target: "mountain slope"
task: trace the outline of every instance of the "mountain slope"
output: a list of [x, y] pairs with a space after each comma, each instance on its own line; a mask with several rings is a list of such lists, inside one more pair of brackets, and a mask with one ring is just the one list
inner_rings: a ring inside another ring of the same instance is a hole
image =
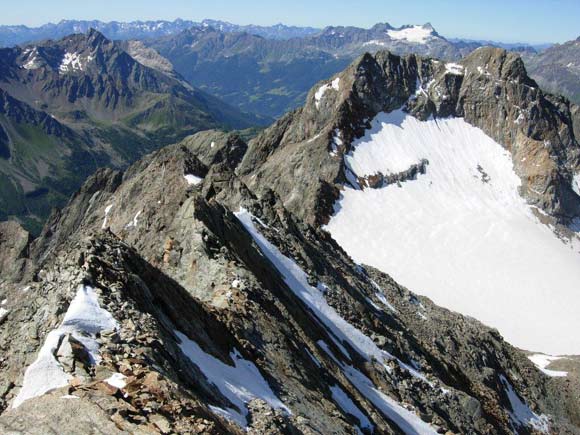
[[59, 41], [48, 41], [33, 45], [0, 50], [0, 90], [5, 101], [2, 120], [2, 173], [7, 186], [14, 186], [9, 192], [3, 192], [2, 200], [13, 205], [3, 209], [3, 217], [13, 215], [38, 221], [47, 216], [50, 208], [63, 202], [93, 170], [102, 165], [123, 166], [155, 148], [179, 140], [189, 134], [207, 128], [246, 128], [260, 122], [258, 118], [240, 112], [217, 99], [192, 87], [166, 66], [161, 70], [159, 56], [155, 58], [149, 49], [147, 58], [142, 49], [139, 55], [156, 68], [150, 68], [138, 62], [119, 46], [94, 30], [85, 35], [73, 35]]
[[347, 158], [348, 167], [359, 176], [381, 174], [402, 174], [422, 160], [428, 161], [424, 171], [373, 189], [359, 190], [347, 186], [336, 205], [337, 211], [326, 228], [356, 261], [389, 271], [396, 280], [428, 296], [441, 305], [476, 318], [499, 329], [508, 340], [521, 348], [540, 350], [553, 355], [578, 353], [580, 340], [569, 332], [579, 327], [575, 307], [580, 304], [576, 289], [580, 283], [580, 239], [567, 245], [542, 221], [542, 217], [519, 196], [520, 180], [514, 171], [510, 154], [479, 130], [459, 119], [421, 122], [401, 111], [375, 117], [372, 127], [364, 137], [355, 142]]
[[253, 190], [274, 189], [287, 208], [312, 224], [325, 225], [355, 260], [367, 262], [444, 305], [478, 317], [496, 327], [519, 346], [561, 353], [577, 353], [579, 342], [567, 330], [578, 321], [573, 309], [577, 304], [580, 276], [573, 271], [580, 260], [577, 227], [580, 210], [577, 179], [580, 172], [579, 147], [573, 128], [576, 107], [564, 99], [543, 93], [527, 75], [520, 57], [499, 49], [481, 48], [457, 64], [413, 56], [400, 57], [389, 53], [362, 56], [342, 73], [312, 88], [305, 107], [287, 116], [253, 140], [237, 172]]
[[[201, 433], [293, 433], [513, 433], [577, 433], [573, 414], [560, 404], [575, 403], [562, 387], [568, 380], [544, 376], [522, 353], [503, 341], [499, 334], [475, 321], [434, 306], [428, 299], [414, 295], [381, 272], [355, 264], [324, 230], [309, 226], [290, 214], [272, 191], [258, 199], [234, 173], [244, 153], [243, 141], [234, 136], [205, 132], [145, 157], [124, 173], [103, 169], [90, 178], [65, 209], [52, 217], [41, 237], [22, 249], [1, 250], [10, 261], [1, 262], [3, 278], [19, 263], [20, 277], [2, 280], [3, 313], [0, 345], [4, 351], [1, 391], [3, 411], [0, 422], [3, 431], [45, 432], [59, 420], [59, 433], [87, 433], [95, 427], [115, 433], [148, 431], [154, 433], [195, 431]], [[20, 246], [23, 238], [15, 228], [0, 227], [2, 246]], [[50, 385], [35, 381], [49, 368], [65, 381]], [[30, 329], [39, 331], [30, 345], [21, 345]], [[44, 352], [56, 341], [54, 353]]]

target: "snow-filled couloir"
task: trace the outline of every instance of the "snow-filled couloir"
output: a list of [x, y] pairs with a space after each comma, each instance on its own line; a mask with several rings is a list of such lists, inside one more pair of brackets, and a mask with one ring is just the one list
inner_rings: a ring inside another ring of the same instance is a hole
[[[554, 354], [571, 354], [580, 352], [580, 337], [570, 332], [580, 329], [580, 256], [578, 244], [561, 241], [548, 226], [541, 223], [535, 210], [518, 194], [519, 178], [514, 172], [510, 154], [481, 130], [458, 118], [420, 121], [400, 110], [377, 115], [365, 136], [353, 143], [353, 150], [345, 157], [352, 186], [346, 186], [335, 206], [335, 212], [326, 228], [357, 262], [368, 264], [392, 275], [398, 282], [446, 307], [474, 317], [499, 330], [506, 339], [518, 347]], [[379, 174], [385, 177], [378, 188], [360, 190], [353, 175], [363, 178]]]

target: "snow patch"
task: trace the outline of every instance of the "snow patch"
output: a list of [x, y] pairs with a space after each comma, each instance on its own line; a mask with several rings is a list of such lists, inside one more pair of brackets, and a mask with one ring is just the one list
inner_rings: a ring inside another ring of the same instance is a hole
[[541, 371], [545, 374], [551, 377], [563, 377], [567, 376], [568, 372], [560, 371], [550, 370], [545, 367], [549, 366], [553, 361], [555, 361], [563, 358], [561, 357], [551, 356], [543, 354], [535, 354], [528, 357], [537, 367]]
[[318, 344], [341, 368], [344, 374], [354, 387], [368, 400], [385, 415], [394, 422], [405, 434], [421, 435], [436, 434], [437, 432], [429, 425], [421, 420], [418, 416], [404, 408], [397, 402], [376, 388], [372, 382], [368, 377], [352, 366], [344, 364], [337, 360], [325, 342], [319, 340]]
[[491, 74], [488, 70], [486, 65], [486, 68], [480, 67], [482, 66], [477, 66], [477, 69], [480, 75], [491, 76]]
[[340, 87], [340, 78], [338, 77], [333, 80], [332, 80], [331, 84], [327, 84], [323, 85], [316, 91], [315, 96], [315, 104], [317, 109], [319, 108], [321, 99], [322, 99], [327, 90], [331, 89], [331, 88], [335, 90], [335, 91], [339, 91]]
[[[519, 195], [520, 178], [514, 172], [511, 157], [502, 146], [460, 118], [420, 121], [400, 110], [377, 115], [364, 137], [354, 141], [350, 151], [345, 157], [347, 168], [359, 177], [381, 173], [387, 175], [401, 172], [422, 159], [430, 161], [426, 173], [401, 184], [362, 190], [345, 186], [335, 207], [335, 213], [326, 228], [357, 263], [368, 264], [388, 273], [399, 283], [432, 299], [435, 303], [476, 318], [498, 329], [507, 340], [519, 347], [554, 354], [577, 354], [580, 350], [580, 335], [560, 332], [580, 329], [580, 317], [576, 314], [580, 301], [580, 255], [556, 237], [550, 228], [540, 223], [530, 207]], [[483, 184], [477, 166], [484, 168], [491, 181]]]
[[366, 301], [376, 310], [379, 311], [383, 311], [381, 307], [380, 307], [371, 300], [370, 298], [366, 297], [365, 296]]
[[[500, 375], [500, 379], [505, 388], [512, 411], [510, 412], [511, 422], [517, 426], [529, 426], [543, 433], [549, 433], [549, 421], [547, 416], [535, 414], [520, 398], [513, 388], [509, 381], [502, 375]], [[517, 434], [517, 428], [514, 427], [514, 430]]]
[[464, 75], [464, 68], [463, 66], [456, 63], [447, 63], [445, 66], [446, 70], [446, 74], [447, 73], [455, 75]]
[[421, 319], [425, 321], [428, 320], [428, 317], [423, 314], [424, 313], [418, 312], [417, 311], [417, 316], [421, 318]]
[[114, 373], [114, 374], [105, 380], [105, 382], [114, 387], [121, 389], [125, 388], [126, 384], [126, 376], [120, 373]]
[[208, 380], [216, 386], [219, 390], [237, 409], [231, 408], [224, 409], [213, 406], [210, 407], [213, 411], [235, 422], [245, 429], [247, 425], [247, 418], [248, 412], [246, 404], [255, 399], [262, 399], [272, 407], [277, 409], [281, 409], [291, 415], [291, 411], [275, 395], [266, 381], [253, 363], [242, 358], [236, 348], [229, 354], [234, 363], [234, 367], [229, 365], [202, 350], [198, 344], [179, 331], [174, 331], [180, 342], [179, 346], [183, 353], [201, 370]]
[[200, 184], [203, 180], [203, 178], [197, 176], [192, 174], [185, 174], [184, 177], [189, 185], [196, 185]]
[[109, 213], [113, 206], [113, 204], [109, 204], [111, 205], [106, 206], [104, 213], [104, 218], [101, 229], [102, 228], [103, 229], [107, 228], [108, 218]]
[[45, 341], [39, 352], [36, 360], [26, 369], [22, 387], [12, 405], [13, 409], [19, 406], [26, 400], [43, 395], [50, 390], [62, 387], [67, 385], [72, 376], [64, 371], [60, 363], [55, 359], [55, 354], [59, 347], [62, 339], [66, 334], [70, 334], [84, 346], [95, 364], [100, 363], [99, 345], [96, 339], [97, 334], [105, 330], [118, 329], [118, 324], [111, 314], [100, 307], [96, 292], [92, 287], [80, 285], [76, 295], [70, 304], [61, 325], [46, 336]]
[[428, 424], [422, 421], [419, 416], [404, 408], [399, 403], [376, 388], [370, 379], [360, 371], [353, 367], [343, 365], [343, 371], [345, 375], [349, 380], [362, 395], [370, 401], [385, 415], [391, 420], [406, 434], [421, 435], [433, 435], [438, 433], [435, 429]]
[[387, 43], [383, 41], [377, 40], [371, 40], [362, 44], [362, 46], [387, 46]]
[[313, 142], [321, 136], [321, 133], [318, 134], [313, 137], [309, 139], [308, 139], [307, 143], [311, 143]]
[[434, 38], [432, 28], [425, 26], [416, 25], [400, 29], [393, 29], [386, 32], [391, 39], [400, 40], [404, 40], [410, 42], [423, 44]]
[[379, 301], [393, 312], [397, 312], [397, 311], [388, 301], [382, 289], [374, 280], [370, 280], [371, 284], [374, 286], [377, 291], [375, 292], [375, 296]]
[[345, 392], [339, 385], [335, 385], [330, 387], [332, 398], [340, 407], [345, 413], [353, 416], [357, 418], [360, 424], [360, 429], [367, 429], [373, 431], [374, 427], [363, 412], [360, 409], [350, 398]]
[[27, 57], [27, 61], [21, 66], [25, 69], [30, 70], [39, 68], [41, 65], [39, 61], [38, 55], [38, 51], [37, 47], [32, 48], [34, 49], [29, 49], [25, 50], [24, 55], [28, 55]]
[[573, 176], [572, 184], [572, 188], [576, 194], [580, 196], [580, 173], [578, 173]]
[[143, 210], [141, 210], [137, 212], [132, 221], [127, 224], [126, 228], [129, 228], [134, 227], [132, 228], [137, 228], [138, 224], [138, 219], [141, 214]]
[[[65, 73], [71, 71], [69, 70], [76, 71], [83, 71], [84, 67], [80, 54], [74, 53], [66, 52], [63, 58], [59, 67], [60, 72]], [[86, 59], [86, 63], [92, 61], [92, 56], [88, 56]]]
[[308, 348], [305, 348], [305, 350], [311, 359], [315, 364], [318, 368], [322, 367], [322, 365], [318, 359], [312, 354]]
[[342, 132], [340, 131], [341, 130], [335, 129], [331, 143], [331, 150], [329, 154], [332, 156], [337, 156], [338, 154], [339, 149], [343, 144], [342, 136]]

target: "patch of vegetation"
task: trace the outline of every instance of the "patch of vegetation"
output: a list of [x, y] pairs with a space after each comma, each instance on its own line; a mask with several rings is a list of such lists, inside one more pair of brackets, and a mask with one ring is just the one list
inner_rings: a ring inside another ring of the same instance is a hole
[[54, 150], [56, 143], [55, 138], [48, 135], [41, 127], [24, 123], [13, 123], [14, 129], [17, 136], [14, 141], [14, 145], [21, 159], [33, 159], [39, 156], [47, 154]]

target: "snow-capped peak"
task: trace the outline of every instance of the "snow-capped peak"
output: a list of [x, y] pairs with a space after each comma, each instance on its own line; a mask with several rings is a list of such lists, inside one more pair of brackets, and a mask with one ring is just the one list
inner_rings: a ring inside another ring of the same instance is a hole
[[387, 35], [392, 39], [399, 40], [403, 40], [409, 42], [418, 43], [423, 44], [436, 37], [437, 35], [430, 23], [422, 26], [421, 25], [405, 26], [398, 29], [392, 29], [386, 31]]

